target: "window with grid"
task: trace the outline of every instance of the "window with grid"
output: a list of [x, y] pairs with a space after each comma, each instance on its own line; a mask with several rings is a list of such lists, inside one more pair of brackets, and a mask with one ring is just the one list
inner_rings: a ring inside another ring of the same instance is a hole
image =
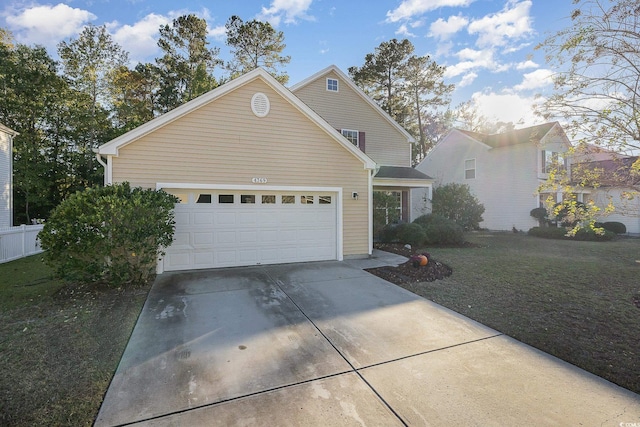
[[327, 78], [327, 91], [331, 91], [338, 92], [338, 80], [336, 79]]
[[342, 135], [354, 145], [359, 148], [359, 132], [356, 130], [342, 129], [341, 131]]
[[467, 159], [464, 164], [465, 172], [465, 179], [475, 179], [476, 175], [476, 160], [474, 159]]

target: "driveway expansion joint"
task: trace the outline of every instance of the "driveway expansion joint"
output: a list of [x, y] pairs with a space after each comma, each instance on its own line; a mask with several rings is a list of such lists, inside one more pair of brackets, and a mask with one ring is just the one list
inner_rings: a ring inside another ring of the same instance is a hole
[[275, 282], [277, 287], [285, 294], [302, 314], [313, 326], [323, 338], [327, 341], [352, 369], [352, 370], [367, 386], [377, 397], [390, 412], [401, 422], [403, 426], [408, 427], [408, 425], [405, 421], [387, 401], [382, 396], [362, 375], [345, 356], [316, 324], [286, 292], [281, 285], [281, 281], [270, 276], [268, 272], [267, 273], [273, 282]]

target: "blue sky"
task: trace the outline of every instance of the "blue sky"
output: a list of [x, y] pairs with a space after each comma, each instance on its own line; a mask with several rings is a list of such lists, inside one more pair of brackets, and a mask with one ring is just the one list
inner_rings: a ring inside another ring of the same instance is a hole
[[334, 0], [184, 0], [180, 2], [161, 0], [78, 0], [50, 3], [37, 1], [5, 0], [0, 8], [0, 26], [11, 30], [16, 41], [30, 45], [41, 44], [55, 57], [57, 42], [78, 36], [85, 24], [106, 25], [115, 40], [130, 53], [131, 61], [151, 61], [160, 54], [157, 45], [158, 27], [183, 14], [193, 13], [208, 20], [211, 46], [220, 47], [222, 59], [229, 59], [229, 50], [225, 43], [224, 24], [231, 15], [238, 15], [244, 20], [258, 19], [268, 21], [285, 34], [286, 54], [292, 58], [286, 69], [292, 85], [333, 63], [346, 72], [349, 66], [362, 66], [366, 54], [372, 52], [381, 42], [396, 38], [409, 38], [420, 55], [430, 54], [438, 64], [447, 66], [446, 82], [456, 84], [452, 105], [473, 99], [484, 116], [521, 124], [517, 127], [537, 123], [530, 110], [535, 95], [549, 93], [551, 71], [544, 62], [544, 51], [535, 51], [534, 47], [550, 33], [570, 25], [571, 2], [567, 0]]

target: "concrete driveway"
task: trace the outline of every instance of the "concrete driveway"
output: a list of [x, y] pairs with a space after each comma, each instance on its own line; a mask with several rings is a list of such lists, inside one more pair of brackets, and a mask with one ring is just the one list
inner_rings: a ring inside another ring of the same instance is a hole
[[265, 266], [162, 274], [154, 284], [96, 420], [95, 426], [139, 425], [154, 426], [333, 426], [473, 425], [492, 426], [517, 425], [640, 425], [640, 396], [530, 347], [363, 271], [364, 267], [403, 261], [392, 256], [388, 259]]

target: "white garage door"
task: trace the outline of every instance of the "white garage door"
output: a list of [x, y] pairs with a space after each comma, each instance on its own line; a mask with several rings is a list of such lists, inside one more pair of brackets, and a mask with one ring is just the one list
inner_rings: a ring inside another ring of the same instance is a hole
[[254, 191], [165, 190], [181, 198], [175, 209], [176, 226], [173, 245], [167, 248], [163, 266], [165, 271], [310, 261], [329, 260], [337, 259], [337, 193]]

